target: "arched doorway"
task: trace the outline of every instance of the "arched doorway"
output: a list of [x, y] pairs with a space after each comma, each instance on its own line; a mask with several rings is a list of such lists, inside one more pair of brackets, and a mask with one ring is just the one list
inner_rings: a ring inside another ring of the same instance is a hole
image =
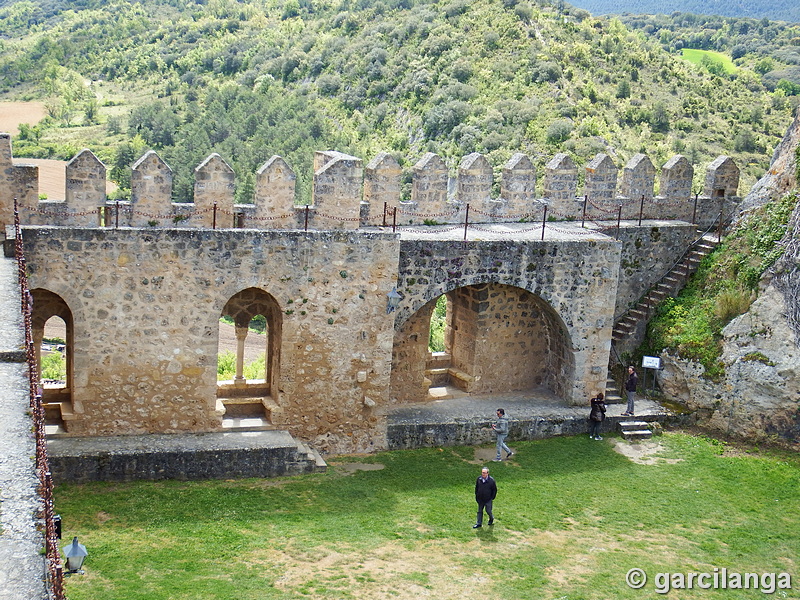
[[495, 283], [485, 283], [457, 288], [445, 293], [446, 302], [442, 352], [433, 352], [429, 346], [431, 318], [435, 313], [438, 297], [426, 304], [407, 320], [396, 334], [393, 355], [392, 378], [393, 396], [402, 401], [411, 402], [431, 399], [430, 390], [440, 387], [452, 387], [469, 394], [490, 394], [516, 391], [527, 392], [543, 388], [566, 400], [570, 383], [574, 377], [574, 355], [568, 331], [562, 319], [544, 299], [522, 288]]
[[[280, 344], [282, 324], [281, 313], [277, 303], [271, 295], [257, 288], [248, 288], [232, 296], [224, 306], [221, 317], [232, 325], [236, 348], [233, 352], [233, 368], [230, 375], [219, 381], [217, 386], [218, 408], [224, 412], [223, 420], [229, 422], [244, 419], [258, 419], [272, 423], [272, 413], [277, 407], [277, 396], [280, 362]], [[218, 370], [227, 357], [221, 347], [218, 351]], [[258, 350], [255, 354], [248, 350], [254, 337], [257, 341]]]
[[31, 318], [33, 340], [42, 391], [42, 400], [45, 411], [45, 422], [47, 426], [66, 429], [65, 422], [73, 416], [72, 393], [74, 378], [74, 331], [72, 314], [65, 301], [58, 295], [45, 289], [34, 289], [30, 291], [33, 299]]

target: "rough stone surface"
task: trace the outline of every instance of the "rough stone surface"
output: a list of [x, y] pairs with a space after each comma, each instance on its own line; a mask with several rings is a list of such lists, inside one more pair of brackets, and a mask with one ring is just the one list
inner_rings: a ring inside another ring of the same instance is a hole
[[[4, 450], [0, 454], [0, 597], [4, 600], [31, 600], [47, 598], [45, 583], [46, 565], [41, 551], [45, 547], [38, 517], [43, 507], [37, 492], [39, 481], [35, 471], [35, 445], [30, 414], [27, 364], [15, 362], [0, 362], [0, 388], [2, 395], [0, 406], [0, 444]], [[24, 344], [24, 336], [21, 332], [21, 315], [18, 290], [16, 261], [0, 257], [0, 289], [5, 290], [0, 296], [0, 348], [15, 355]]]
[[[706, 425], [727, 433], [752, 440], [773, 439], [796, 444], [800, 438], [800, 351], [797, 332], [790, 324], [797, 322], [797, 245], [800, 214], [796, 208], [782, 244], [794, 249], [786, 254], [763, 279], [759, 296], [746, 313], [736, 318], [724, 328], [722, 343], [725, 374], [721, 382], [711, 382], [703, 377], [703, 368], [698, 364], [667, 355], [662, 356], [664, 370], [659, 372], [659, 382], [669, 397], [686, 404], [704, 418]], [[777, 198], [796, 187], [795, 151], [800, 141], [800, 115], [792, 124], [773, 158], [769, 173], [757, 183], [742, 204], [743, 212]]]

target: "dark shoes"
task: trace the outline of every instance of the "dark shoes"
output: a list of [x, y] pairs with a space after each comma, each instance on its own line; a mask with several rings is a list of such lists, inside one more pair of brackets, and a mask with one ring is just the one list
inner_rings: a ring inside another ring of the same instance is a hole
[[488, 523], [489, 526], [493, 526], [494, 523], [493, 520], [490, 520]]
[[506, 459], [510, 458], [514, 453], [510, 451], [509, 451], [506, 456]]
[[481, 528], [483, 526], [480, 524], [475, 524], [474, 526], [473, 524], [473, 529]]

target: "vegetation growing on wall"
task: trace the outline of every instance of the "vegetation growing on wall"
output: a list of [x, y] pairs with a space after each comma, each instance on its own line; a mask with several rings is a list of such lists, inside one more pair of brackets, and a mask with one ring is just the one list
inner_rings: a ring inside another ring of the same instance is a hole
[[797, 196], [793, 194], [753, 210], [741, 220], [732, 232], [701, 264], [699, 269], [678, 297], [666, 299], [658, 308], [657, 316], [650, 322], [647, 339], [642, 348], [642, 354], [657, 354], [666, 349], [684, 358], [697, 361], [703, 365], [708, 379], [717, 380], [724, 374], [724, 367], [719, 360], [721, 349], [721, 331], [732, 319], [746, 311], [755, 297], [761, 276], [781, 255], [785, 248], [778, 243], [785, 234], [787, 224], [797, 202]]

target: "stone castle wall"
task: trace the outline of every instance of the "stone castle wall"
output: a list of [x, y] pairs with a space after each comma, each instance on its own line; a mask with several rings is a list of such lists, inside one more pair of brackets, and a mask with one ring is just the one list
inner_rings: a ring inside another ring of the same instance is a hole
[[382, 399], [389, 382], [394, 317], [386, 314], [386, 293], [396, 282], [399, 244], [392, 233], [289, 232], [184, 230], [25, 229], [24, 238], [31, 290], [43, 288], [58, 294], [67, 304], [74, 320], [73, 354], [75, 378], [71, 390], [75, 417], [68, 425], [71, 434], [88, 435], [216, 430], [222, 422], [216, 410], [219, 319], [227, 299], [247, 288], [264, 289], [281, 309], [280, 373], [275, 394], [281, 409], [272, 413], [274, 424], [308, 440], [325, 433], [352, 440], [352, 447], [367, 450], [373, 447], [376, 421], [365, 399]]
[[18, 198], [23, 224], [96, 227], [103, 226], [174, 226], [185, 228], [310, 229], [329, 230], [381, 225], [419, 225], [427, 223], [481, 223], [501, 221], [574, 220], [661, 219], [690, 221], [707, 228], [721, 215], [730, 216], [738, 202], [739, 170], [730, 158], [722, 155], [707, 167], [703, 195], [692, 195], [694, 167], [680, 154], [669, 160], [660, 171], [656, 193], [656, 169], [648, 157], [637, 153], [621, 170], [608, 155], [600, 153], [584, 167], [582, 190], [577, 166], [567, 154], [558, 154], [547, 163], [540, 178], [530, 158], [518, 152], [500, 169], [500, 182], [494, 182], [494, 167], [479, 153], [468, 154], [452, 171], [437, 154], [427, 153], [413, 167], [410, 199], [402, 198], [402, 170], [393, 156], [382, 152], [365, 167], [360, 158], [329, 151], [315, 153], [312, 197], [309, 205], [296, 205], [294, 171], [281, 157], [273, 156], [257, 170], [255, 192], [252, 204], [234, 204], [236, 174], [220, 155], [212, 153], [195, 170], [194, 203], [175, 204], [171, 201], [173, 172], [155, 152], [149, 151], [132, 166], [130, 201], [108, 202], [105, 191], [106, 168], [89, 149], [81, 151], [67, 165], [65, 200], [38, 200], [38, 168], [13, 161], [10, 135], [0, 133], [0, 217], [7, 226], [11, 221], [13, 199]]

